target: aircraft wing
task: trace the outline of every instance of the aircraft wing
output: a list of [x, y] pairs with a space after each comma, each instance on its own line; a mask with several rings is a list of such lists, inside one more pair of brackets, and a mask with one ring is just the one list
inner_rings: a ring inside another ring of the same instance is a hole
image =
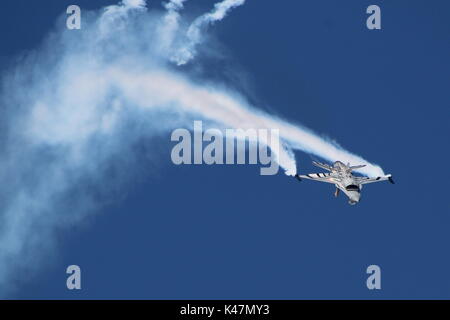
[[357, 184], [365, 184], [370, 183], [383, 181], [388, 180], [393, 184], [394, 182], [392, 178], [391, 174], [387, 174], [389, 175], [376, 177], [371, 178], [367, 177], [356, 177], [356, 180]]
[[314, 180], [317, 181], [322, 182], [331, 183], [335, 184], [336, 182], [330, 175], [332, 174], [328, 173], [311, 173], [313, 174], [301, 175], [296, 175], [296, 176], [299, 180], [304, 179]]

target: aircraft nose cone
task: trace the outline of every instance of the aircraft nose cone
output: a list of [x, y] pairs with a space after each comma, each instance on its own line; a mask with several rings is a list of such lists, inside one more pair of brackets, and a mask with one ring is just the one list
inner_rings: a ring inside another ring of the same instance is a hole
[[349, 197], [349, 203], [353, 205], [359, 202], [360, 198], [360, 193], [356, 192], [352, 192]]

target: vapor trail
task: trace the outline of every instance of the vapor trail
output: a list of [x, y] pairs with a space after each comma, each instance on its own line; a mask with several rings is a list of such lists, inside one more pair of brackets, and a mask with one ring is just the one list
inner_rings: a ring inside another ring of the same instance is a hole
[[186, 35], [187, 39], [184, 44], [171, 59], [179, 65], [187, 64], [186, 63], [193, 59], [196, 53], [196, 46], [202, 42], [204, 30], [207, 26], [223, 19], [231, 9], [243, 5], [246, 0], [224, 0], [221, 2], [217, 3], [212, 11], [202, 15], [196, 19], [194, 21], [189, 27]]
[[[193, 119], [204, 119], [228, 128], [279, 129], [285, 145], [277, 155], [278, 162], [290, 175], [296, 171], [295, 160], [289, 146], [331, 161], [340, 160], [356, 164], [368, 164], [359, 171], [369, 175], [381, 175], [381, 168], [325, 140], [308, 130], [263, 112], [248, 103], [245, 98], [233, 89], [225, 89], [181, 71], [169, 62], [175, 51], [170, 44], [162, 50], [165, 31], [173, 32], [173, 40], [186, 32], [181, 26], [178, 14], [182, 1], [171, 1], [164, 12], [146, 9], [144, 0], [124, 0], [119, 4], [84, 17], [82, 30], [74, 32], [63, 29], [52, 34], [46, 43], [32, 52], [11, 71], [3, 75], [0, 104], [2, 109], [0, 137], [2, 152], [0, 159], [0, 180], [8, 183], [0, 184], [0, 294], [6, 294], [17, 282], [16, 272], [27, 274], [48, 259], [49, 248], [56, 247], [55, 232], [61, 228], [76, 224], [87, 214], [97, 211], [99, 206], [113, 198], [136, 169], [139, 157], [132, 148], [144, 138], [161, 135], [167, 136], [174, 128], [190, 126]], [[201, 17], [188, 29], [203, 28], [205, 24], [222, 19], [230, 8], [241, 4], [245, 1], [221, 1], [211, 13]], [[163, 18], [173, 14], [176, 22]]]
[[167, 10], [166, 14], [162, 17], [162, 23], [158, 26], [159, 30], [159, 37], [160, 49], [163, 54], [167, 55], [171, 50], [177, 33], [179, 29], [180, 16], [179, 12], [183, 7], [183, 3], [187, 0], [172, 0], [164, 4], [165, 9]]
[[[208, 87], [199, 87], [183, 77], [162, 71], [139, 73], [133, 73], [123, 70], [111, 69], [107, 75], [119, 84], [124, 96], [137, 105], [147, 108], [155, 108], [154, 100], [157, 95], [157, 105], [168, 106], [181, 110], [199, 115], [204, 118], [212, 120], [217, 123], [221, 123], [230, 128], [255, 129], [269, 129], [274, 128], [279, 129], [281, 138], [289, 144], [292, 148], [310, 153], [330, 161], [339, 160], [353, 164], [364, 164], [368, 166], [357, 170], [361, 173], [374, 176], [384, 174], [379, 166], [373, 165], [362, 158], [349, 152], [318, 136], [311, 131], [300, 126], [291, 124], [260, 111], [250, 105], [242, 98], [233, 93], [226, 92]], [[288, 175], [296, 174], [295, 160], [287, 148], [280, 148], [279, 163], [285, 170]]]

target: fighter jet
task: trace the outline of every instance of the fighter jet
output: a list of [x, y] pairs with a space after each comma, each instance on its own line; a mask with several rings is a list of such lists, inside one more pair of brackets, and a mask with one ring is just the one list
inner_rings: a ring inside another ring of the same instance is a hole
[[335, 197], [338, 197], [340, 191], [344, 192], [349, 199], [348, 203], [353, 206], [360, 201], [362, 185], [364, 184], [388, 180], [390, 182], [394, 184], [391, 174], [370, 178], [369, 177], [355, 176], [352, 173], [353, 170], [364, 167], [365, 165], [350, 166], [350, 164], [345, 165], [345, 164], [339, 161], [334, 162], [333, 166], [314, 161], [313, 164], [331, 172], [329, 173], [316, 173], [304, 175], [300, 175], [296, 174], [295, 176], [300, 182], [303, 179], [307, 179], [334, 184], [336, 186]]

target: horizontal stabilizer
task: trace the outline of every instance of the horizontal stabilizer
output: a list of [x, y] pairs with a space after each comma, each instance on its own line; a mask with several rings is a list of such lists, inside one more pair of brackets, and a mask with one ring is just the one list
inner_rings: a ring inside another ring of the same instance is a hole
[[349, 168], [353, 170], [365, 167], [367, 165], [358, 165], [354, 166], [350, 166]]
[[312, 163], [316, 166], [324, 169], [330, 171], [332, 171], [331, 165], [330, 167], [328, 164], [321, 163], [316, 161], [312, 161]]

